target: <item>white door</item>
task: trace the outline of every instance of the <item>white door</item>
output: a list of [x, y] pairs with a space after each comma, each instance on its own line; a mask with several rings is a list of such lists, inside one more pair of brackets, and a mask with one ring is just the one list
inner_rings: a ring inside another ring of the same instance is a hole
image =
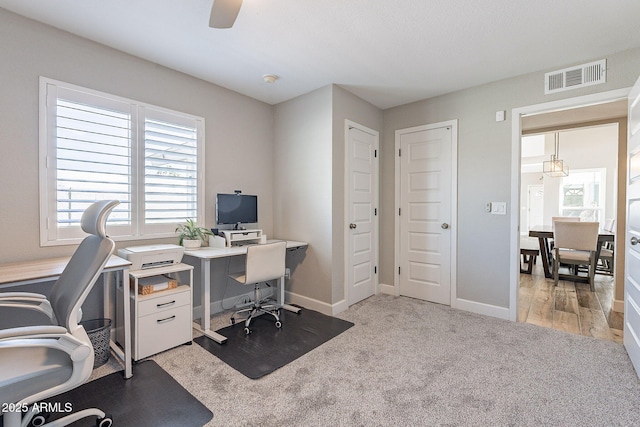
[[452, 163], [452, 126], [445, 126], [434, 128], [420, 127], [396, 131], [396, 144], [400, 146], [398, 150], [400, 175], [399, 225], [398, 281], [400, 294], [429, 301], [449, 305], [451, 301], [451, 234], [450, 227], [452, 215], [451, 203], [452, 185], [451, 173]]
[[625, 239], [626, 255], [624, 309], [624, 345], [634, 366], [636, 373], [640, 375], [640, 244], [638, 244], [640, 237], [640, 78], [634, 86], [629, 95], [628, 130], [628, 156], [627, 209], [627, 231], [626, 236], [619, 236]]
[[379, 137], [378, 132], [366, 128], [352, 122], [346, 121], [346, 167], [347, 175], [346, 179], [347, 211], [346, 217], [347, 249], [348, 258], [346, 266], [346, 288], [348, 305], [352, 305], [376, 293], [377, 283], [378, 241], [378, 154]]

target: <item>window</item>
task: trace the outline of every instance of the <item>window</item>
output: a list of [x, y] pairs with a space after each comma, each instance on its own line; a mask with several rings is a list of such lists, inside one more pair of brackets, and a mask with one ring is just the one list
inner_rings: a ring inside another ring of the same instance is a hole
[[189, 217], [199, 222], [204, 219], [202, 205], [203, 184], [202, 173], [204, 119], [48, 79], [41, 78], [41, 132], [40, 141], [41, 244], [46, 245], [74, 242], [84, 235], [79, 226], [82, 213], [94, 201], [104, 199], [118, 199], [121, 203], [111, 214], [108, 224], [109, 235], [120, 240], [169, 236], [174, 235], [176, 225]]
[[583, 221], [594, 221], [599, 222], [604, 216], [604, 195], [606, 170], [572, 170], [570, 175], [562, 179], [560, 199], [561, 213], [562, 216], [572, 216], [579, 217]]

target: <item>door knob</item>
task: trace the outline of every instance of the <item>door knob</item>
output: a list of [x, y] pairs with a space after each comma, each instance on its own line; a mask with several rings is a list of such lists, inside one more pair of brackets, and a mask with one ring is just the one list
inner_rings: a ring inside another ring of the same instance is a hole
[[443, 223], [442, 225], [441, 223], [441, 228], [443, 229], [447, 229], [449, 228], [449, 224], [445, 223]]
[[351, 223], [349, 226], [350, 229], [356, 229], [357, 225], [355, 223]]
[[630, 241], [631, 245], [637, 245], [640, 241], [637, 237], [633, 236], [635, 237], [631, 237]]

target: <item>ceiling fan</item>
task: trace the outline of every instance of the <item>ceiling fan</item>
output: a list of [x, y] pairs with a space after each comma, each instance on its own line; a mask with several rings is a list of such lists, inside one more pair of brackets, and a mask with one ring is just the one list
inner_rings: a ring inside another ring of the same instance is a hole
[[225, 29], [233, 26], [242, 4], [242, 0], [214, 0], [211, 11], [209, 25], [212, 28]]

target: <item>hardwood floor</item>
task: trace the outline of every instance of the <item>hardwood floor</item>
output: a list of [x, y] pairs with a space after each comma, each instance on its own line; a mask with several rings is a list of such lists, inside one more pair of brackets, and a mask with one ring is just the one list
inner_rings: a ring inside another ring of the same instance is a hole
[[534, 265], [533, 274], [520, 274], [518, 321], [525, 322], [564, 331], [622, 343], [623, 331], [623, 314], [612, 311], [613, 289], [613, 280], [610, 276], [596, 275], [595, 292], [590, 292], [588, 284], [561, 280], [556, 288], [552, 279], [545, 279], [540, 265]]

